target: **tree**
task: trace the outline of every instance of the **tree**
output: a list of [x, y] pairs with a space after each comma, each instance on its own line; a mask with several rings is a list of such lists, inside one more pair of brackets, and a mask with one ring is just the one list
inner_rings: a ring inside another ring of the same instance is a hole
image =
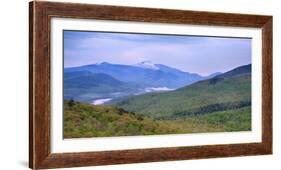
[[75, 105], [75, 101], [72, 99], [71, 98], [68, 102], [68, 106], [71, 107], [73, 107]]

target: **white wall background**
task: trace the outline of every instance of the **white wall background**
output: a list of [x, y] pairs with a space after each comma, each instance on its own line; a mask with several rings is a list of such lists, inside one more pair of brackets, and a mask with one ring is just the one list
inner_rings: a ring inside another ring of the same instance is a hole
[[[0, 169], [7, 169], [16, 170], [27, 169], [28, 159], [28, 1], [24, 0], [4, 0], [0, 2], [0, 69], [0, 131], [1, 135], [0, 146], [0, 159], [1, 157]], [[279, 169], [281, 157], [281, 105], [277, 102], [281, 101], [281, 51], [279, 47], [281, 44], [281, 9], [278, 0], [236, 0], [234, 1], [226, 0], [140, 0], [136, 1], [132, 0], [73, 0], [70, 2], [83, 2], [101, 4], [119, 5], [149, 7], [212, 11], [242, 13], [259, 14], [268, 14], [274, 16], [274, 114], [274, 154], [267, 156], [259, 156], [213, 159], [180, 161], [168, 162], [139, 164], [121, 165], [106, 166], [82, 168], [72, 168], [75, 169], [119, 170], [130, 170], [157, 169], [168, 170], [173, 169], [182, 170], [186, 169], [193, 170], [215, 169], [219, 170], [256, 169], [254, 170], [268, 169], [272, 170]]]

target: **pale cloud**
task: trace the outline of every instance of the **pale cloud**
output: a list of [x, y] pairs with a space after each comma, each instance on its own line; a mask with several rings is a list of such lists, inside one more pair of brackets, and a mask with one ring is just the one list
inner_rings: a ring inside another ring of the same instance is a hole
[[180, 69], [184, 71], [192, 72], [202, 74], [204, 75], [219, 71], [223, 72], [238, 66], [251, 63], [251, 39], [231, 38], [203, 37], [185, 36], [174, 36], [152, 35], [132, 34], [83, 32], [65, 32], [65, 47], [64, 51], [65, 67], [92, 64], [99, 62], [106, 62], [131, 65], [141, 61], [148, 60], [158, 64], [163, 64]]

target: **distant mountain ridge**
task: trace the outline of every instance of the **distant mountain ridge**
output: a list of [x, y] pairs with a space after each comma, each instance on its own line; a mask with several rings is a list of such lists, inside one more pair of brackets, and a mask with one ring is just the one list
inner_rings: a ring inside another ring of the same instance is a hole
[[83, 102], [92, 102], [92, 100], [102, 98], [110, 98], [118, 96], [129, 95], [139, 92], [138, 89], [142, 87], [135, 84], [123, 82], [118, 80], [111, 76], [103, 73], [94, 73], [87, 71], [76, 71], [72, 72], [66, 72], [64, 75], [64, 99], [72, 99]]
[[154, 64], [147, 62], [142, 62], [138, 64], [134, 65], [130, 65], [112, 64], [105, 62], [102, 63], [94, 64], [90, 65], [78, 66], [80, 67], [65, 68], [64, 71], [65, 73], [79, 71], [86, 71], [94, 73], [103, 73], [111, 76], [114, 78], [124, 82], [132, 82], [145, 85], [146, 86], [157, 87], [178, 88], [192, 83], [205, 78], [200, 75], [186, 72], [170, 67], [160, 64]]
[[76, 72], [69, 72], [64, 74], [64, 79], [65, 87], [67, 88], [74, 85], [75, 86], [86, 87], [90, 86], [93, 87], [101, 85], [99, 84], [104, 84], [116, 86], [122, 85], [123, 82], [120, 81], [106, 74], [102, 73], [93, 73], [86, 71], [80, 71]]
[[215, 75], [215, 72], [213, 76], [214, 77], [204, 80], [202, 80], [195, 83], [208, 82], [211, 84], [214, 84], [227, 78], [232, 78], [232, 77], [244, 75], [251, 74], [251, 64], [247, 64], [249, 65], [245, 65], [237, 67], [231, 70], [224, 73], [222, 73]]
[[252, 66], [253, 65], [250, 64], [246, 65], [240, 66], [229, 71], [216, 76], [214, 77], [219, 78], [226, 78], [233, 77], [237, 75], [246, 74], [251, 73], [252, 67]]
[[144, 93], [163, 92], [187, 87], [188, 85], [208, 80], [209, 84], [214, 84], [228, 77], [246, 73], [251, 70], [251, 65], [242, 66], [225, 73], [221, 73], [217, 72], [205, 77], [198, 75], [200, 74], [186, 72], [161, 64], [154, 64], [150, 62], [142, 62], [136, 65], [130, 65], [112, 64], [105, 62], [95, 64], [69, 68], [64, 68], [64, 99], [73, 99], [84, 102], [91, 102], [98, 99], [113, 99], [121, 97], [140, 95]]

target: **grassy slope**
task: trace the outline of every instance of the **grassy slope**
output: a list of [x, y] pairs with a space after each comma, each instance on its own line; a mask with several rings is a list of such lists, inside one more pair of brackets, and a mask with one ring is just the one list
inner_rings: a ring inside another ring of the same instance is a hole
[[207, 106], [214, 104], [221, 103], [234, 102], [247, 101], [251, 101], [251, 74], [243, 74], [241, 75], [224, 79], [214, 83], [209, 80], [199, 82], [194, 84], [174, 91], [162, 93], [153, 93], [135, 96], [116, 101], [115, 100], [113, 104], [130, 111], [136, 112], [155, 118], [166, 116], [171, 116], [171, 115], [186, 111], [196, 111], [201, 108]]
[[77, 103], [73, 103], [65, 102], [64, 107], [64, 138], [89, 137], [117, 136], [122, 136], [129, 135], [127, 136], [141, 135], [164, 134], [172, 133], [176, 133], [180, 130], [176, 127], [173, 127], [161, 122], [157, 122], [151, 119], [143, 117], [132, 112], [128, 112], [124, 110], [111, 106], [95, 106], [88, 104]]
[[161, 134], [176, 134], [206, 132], [242, 131], [251, 130], [251, 125], [250, 107], [246, 107], [241, 109], [232, 110], [220, 112], [215, 112], [207, 115], [191, 116], [184, 119], [174, 120], [154, 120], [111, 106], [93, 106], [88, 104], [76, 103], [70, 103], [67, 101], [64, 105], [64, 137], [67, 138], [90, 137], [124, 136], [146, 135]]

